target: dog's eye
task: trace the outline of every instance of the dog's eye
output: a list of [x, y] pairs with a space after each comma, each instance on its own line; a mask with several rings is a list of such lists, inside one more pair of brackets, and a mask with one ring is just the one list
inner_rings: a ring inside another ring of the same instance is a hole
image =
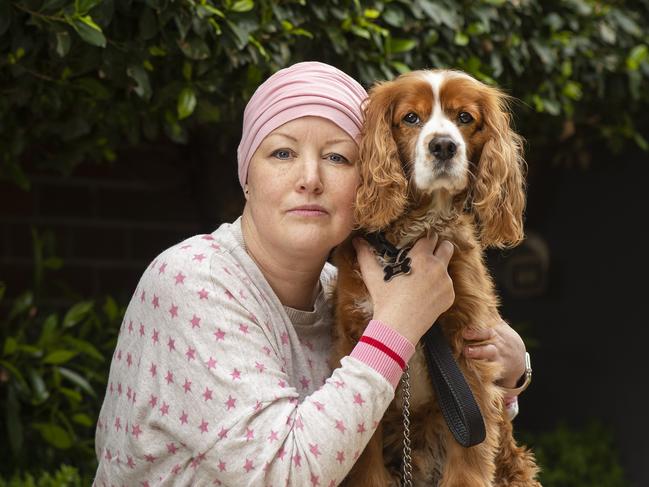
[[403, 121], [407, 123], [408, 124], [413, 125], [419, 123], [420, 119], [418, 115], [414, 112], [410, 112], [403, 117]]
[[458, 118], [459, 122], [463, 124], [467, 124], [473, 121], [474, 119], [472, 115], [467, 112], [461, 112], [458, 116]]

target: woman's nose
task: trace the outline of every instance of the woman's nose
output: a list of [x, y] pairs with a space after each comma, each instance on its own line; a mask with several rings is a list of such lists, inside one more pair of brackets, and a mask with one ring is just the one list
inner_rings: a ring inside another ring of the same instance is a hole
[[300, 174], [298, 180], [298, 190], [302, 192], [314, 193], [318, 194], [322, 192], [323, 188], [323, 184], [320, 171], [321, 171], [319, 161], [317, 157], [310, 157], [300, 164]]

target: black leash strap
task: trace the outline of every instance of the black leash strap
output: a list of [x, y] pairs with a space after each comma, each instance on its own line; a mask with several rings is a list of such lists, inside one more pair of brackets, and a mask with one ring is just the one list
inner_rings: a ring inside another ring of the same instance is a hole
[[457, 442], [464, 447], [471, 447], [484, 441], [486, 434], [484, 421], [478, 405], [466, 380], [452, 354], [451, 350], [439, 325], [435, 323], [426, 333], [422, 339], [425, 349], [429, 372], [438, 400], [439, 405], [448, 426]]
[[[439, 325], [435, 324], [431, 327], [422, 339], [430, 376], [436, 393], [441, 410], [448, 426], [457, 442], [464, 447], [474, 446], [484, 441], [486, 435], [483, 417], [470, 388], [456, 361]], [[377, 256], [383, 260], [384, 270], [384, 280], [388, 281], [393, 277], [400, 274], [407, 274], [411, 271], [410, 258], [406, 256], [411, 247], [400, 249], [390, 243], [382, 232], [376, 232], [365, 235], [365, 239], [372, 245]]]

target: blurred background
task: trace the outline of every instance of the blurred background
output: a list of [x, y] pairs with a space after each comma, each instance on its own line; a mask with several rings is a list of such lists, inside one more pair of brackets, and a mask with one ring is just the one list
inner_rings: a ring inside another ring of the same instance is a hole
[[37, 485], [41, 486], [90, 485], [95, 467], [93, 436], [113, 348], [123, 312], [143, 270], [159, 252], [191, 235], [209, 231], [238, 216], [244, 204], [235, 169], [243, 106], [258, 84], [274, 71], [299, 60], [321, 60], [337, 66], [368, 86], [412, 69], [446, 67], [460, 69], [513, 95], [516, 128], [527, 140], [528, 183], [527, 238], [517, 249], [489, 252], [488, 261], [502, 297], [502, 314], [523, 336], [533, 359], [534, 383], [520, 398], [521, 411], [515, 422], [516, 436], [534, 448], [541, 466], [543, 486], [649, 486], [649, 400], [646, 357], [647, 285], [645, 181], [649, 180], [649, 1], [540, 0], [413, 1], [197, 0], [0, 0], [0, 486]]

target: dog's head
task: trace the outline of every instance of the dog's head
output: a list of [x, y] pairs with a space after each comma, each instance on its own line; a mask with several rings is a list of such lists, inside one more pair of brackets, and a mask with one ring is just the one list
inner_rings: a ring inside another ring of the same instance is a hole
[[525, 204], [522, 147], [522, 138], [510, 128], [510, 113], [507, 96], [496, 88], [490, 87], [461, 72], [448, 70], [422, 70], [403, 75], [392, 81], [378, 83], [371, 90], [365, 109], [365, 123], [360, 146], [360, 169], [362, 182], [356, 197], [355, 216], [359, 226], [370, 231], [381, 230], [404, 214], [413, 201], [427, 200], [425, 196], [445, 193], [445, 197], [463, 201], [474, 215], [482, 245], [502, 247], [518, 243], [523, 237], [522, 217]]

